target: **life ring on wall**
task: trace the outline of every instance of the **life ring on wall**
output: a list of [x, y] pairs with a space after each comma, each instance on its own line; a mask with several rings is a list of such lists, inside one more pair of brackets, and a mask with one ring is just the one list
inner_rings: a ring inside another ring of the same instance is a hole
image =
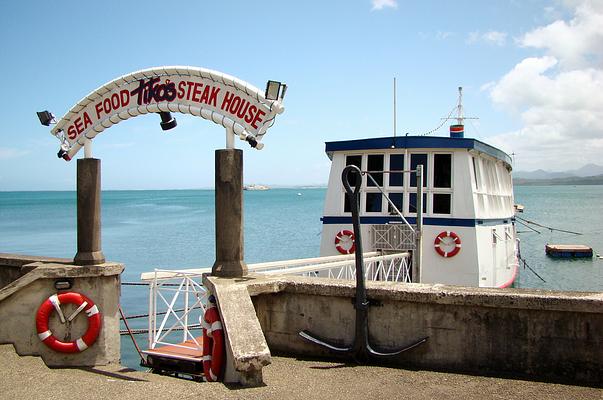
[[[337, 250], [342, 254], [351, 254], [355, 252], [355, 237], [353, 232], [349, 230], [341, 230], [336, 234], [335, 239], [335, 245]], [[347, 249], [342, 246], [342, 242], [351, 242], [351, 246]]]
[[202, 358], [204, 375], [207, 381], [212, 382], [218, 381], [222, 379], [225, 354], [223, 329], [213, 296], [210, 296], [209, 304], [202, 319], [203, 331], [203, 354]]
[[[67, 292], [65, 293], [55, 294], [51, 296], [41, 304], [36, 313], [36, 328], [39, 339], [48, 347], [58, 352], [67, 353], [75, 353], [82, 352], [95, 343], [99, 335], [101, 327], [101, 314], [94, 302], [82, 294], [75, 292]], [[64, 342], [57, 339], [49, 328], [49, 319], [54, 310], [57, 312], [62, 323], [72, 321], [82, 310], [86, 313], [88, 320], [88, 328], [82, 337], [70, 342]], [[73, 304], [78, 308], [70, 315], [66, 319], [60, 307], [61, 304]]]
[[[436, 251], [440, 256], [445, 257], [452, 257], [456, 255], [460, 251], [461, 247], [461, 241], [459, 236], [455, 232], [449, 231], [444, 231], [437, 235], [434, 242], [434, 246]], [[446, 241], [443, 245], [448, 245], [454, 244], [454, 248], [449, 252], [444, 251], [441, 245], [444, 239], [448, 238], [452, 238], [452, 243]]]

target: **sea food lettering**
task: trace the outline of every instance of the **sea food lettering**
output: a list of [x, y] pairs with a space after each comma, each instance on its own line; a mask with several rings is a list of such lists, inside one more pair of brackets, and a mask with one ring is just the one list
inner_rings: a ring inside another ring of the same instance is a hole
[[68, 138], [72, 140], [76, 138], [80, 134], [89, 126], [93, 124], [87, 112], [84, 112], [83, 116], [79, 117], [75, 119], [73, 124], [68, 127], [67, 134]]

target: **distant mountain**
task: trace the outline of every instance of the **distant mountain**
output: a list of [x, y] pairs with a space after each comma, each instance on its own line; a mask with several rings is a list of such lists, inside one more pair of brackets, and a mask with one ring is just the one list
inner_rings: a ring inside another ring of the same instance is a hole
[[596, 176], [580, 177], [574, 176], [561, 178], [547, 179], [537, 179], [513, 178], [514, 185], [521, 186], [531, 185], [534, 186], [562, 185], [603, 185], [603, 174], [595, 175]]
[[576, 176], [583, 177], [587, 177], [599, 175], [603, 174], [603, 166], [596, 165], [591, 163], [584, 166], [578, 169], [569, 171], [567, 172], [569, 173]]
[[547, 171], [540, 169], [533, 171], [513, 171], [513, 178], [520, 180], [542, 180], [559, 179], [575, 177], [589, 177], [603, 174], [603, 167], [595, 164], [588, 164], [578, 169], [559, 172]]

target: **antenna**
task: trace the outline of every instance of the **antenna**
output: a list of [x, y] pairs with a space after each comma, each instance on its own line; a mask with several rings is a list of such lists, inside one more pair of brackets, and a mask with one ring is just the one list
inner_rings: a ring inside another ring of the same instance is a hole
[[462, 125], [464, 120], [463, 115], [462, 96], [462, 87], [459, 86], [458, 89], [459, 94], [458, 103], [458, 110], [457, 123], [460, 125]]
[[394, 77], [393, 80], [393, 136], [395, 139], [396, 135], [396, 77]]

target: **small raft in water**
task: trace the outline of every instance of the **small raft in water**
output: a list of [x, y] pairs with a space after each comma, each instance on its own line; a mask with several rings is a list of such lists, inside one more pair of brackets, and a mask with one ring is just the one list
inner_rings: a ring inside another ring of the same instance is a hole
[[564, 258], [592, 258], [593, 254], [592, 248], [584, 245], [573, 245], [551, 244], [545, 244], [545, 253], [551, 257]]

